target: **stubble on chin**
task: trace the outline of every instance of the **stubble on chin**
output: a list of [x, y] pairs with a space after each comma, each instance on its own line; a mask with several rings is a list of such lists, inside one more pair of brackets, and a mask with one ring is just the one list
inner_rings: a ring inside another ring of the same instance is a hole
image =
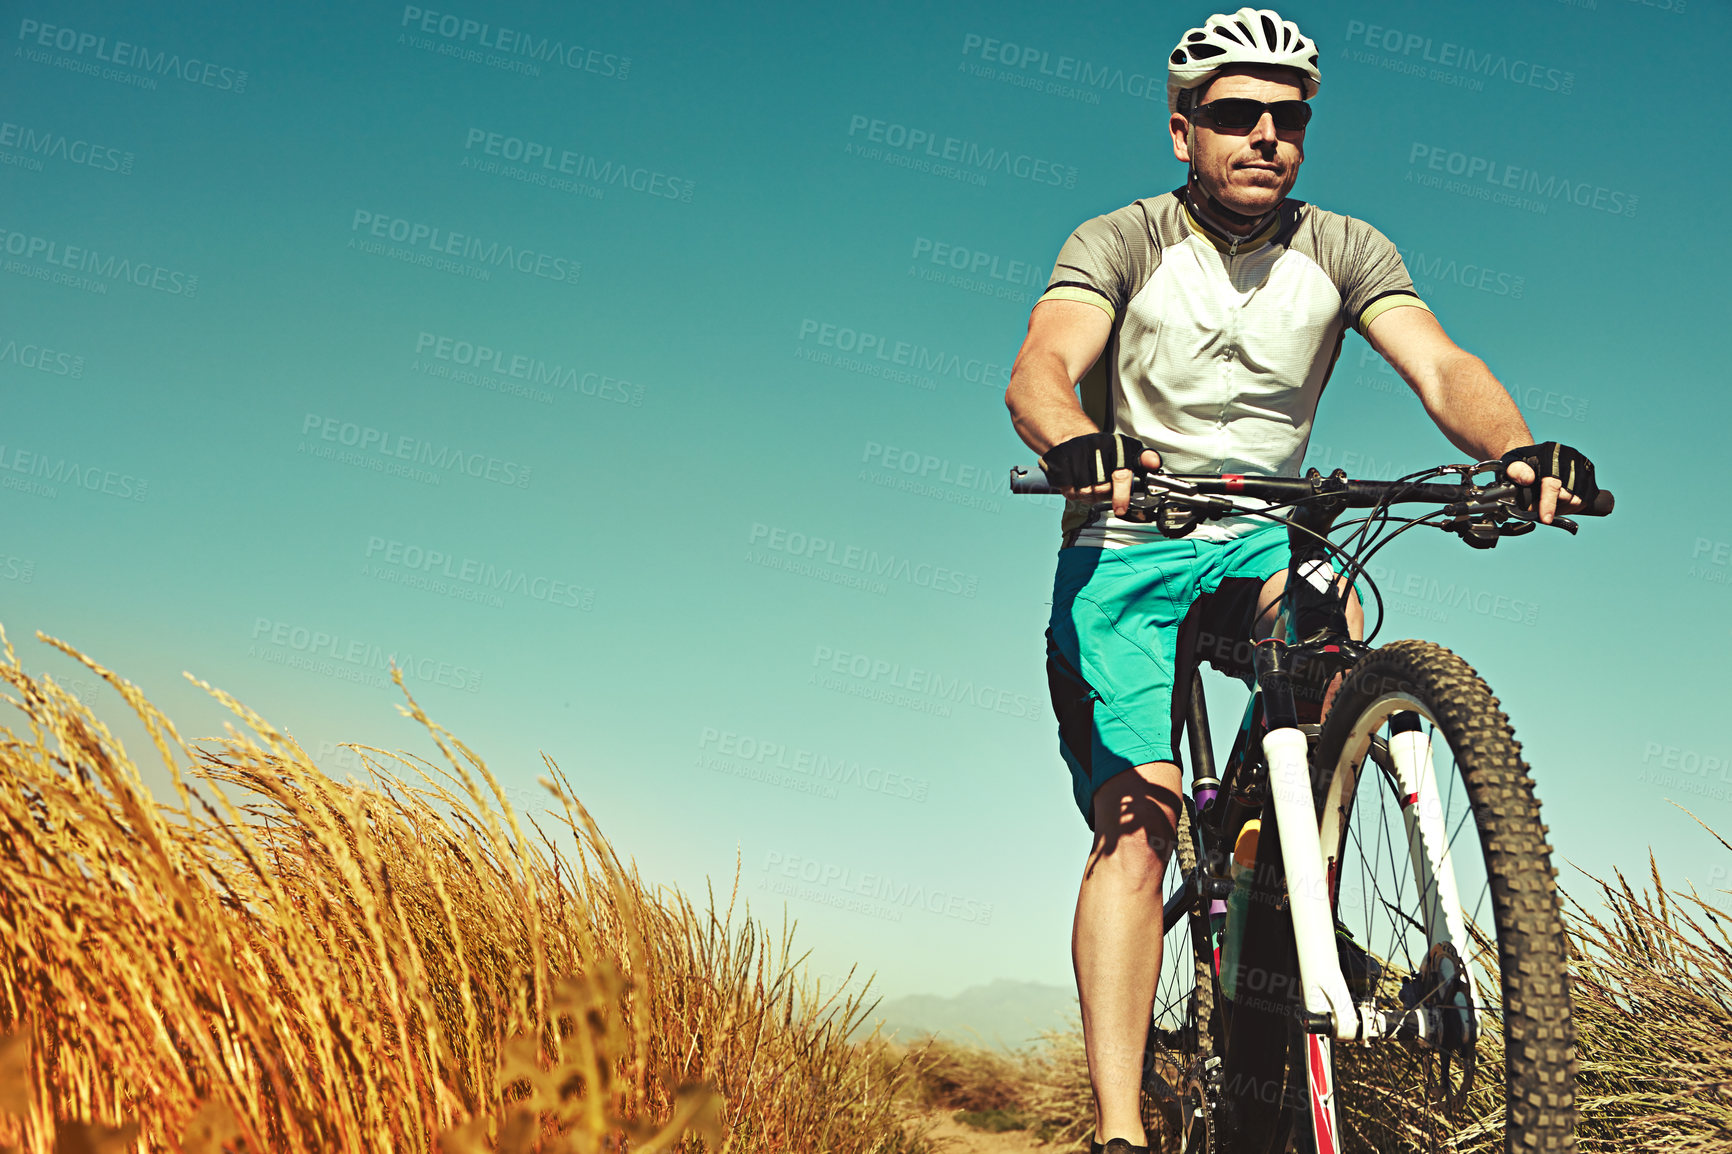
[[1290, 167], [1278, 171], [1263, 169], [1236, 169], [1228, 186], [1250, 200], [1258, 202], [1263, 207], [1251, 211], [1263, 211], [1279, 202], [1290, 188], [1296, 174]]
[[1230, 197], [1220, 198], [1231, 207], [1248, 215], [1256, 215], [1268, 210], [1282, 199], [1284, 179], [1268, 173], [1270, 179], [1254, 181], [1235, 180], [1226, 187]]

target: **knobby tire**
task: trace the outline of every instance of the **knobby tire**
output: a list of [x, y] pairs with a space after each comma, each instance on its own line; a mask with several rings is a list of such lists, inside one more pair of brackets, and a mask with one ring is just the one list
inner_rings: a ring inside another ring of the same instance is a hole
[[[1442, 1120], [1423, 1098], [1408, 1104], [1435, 1137], [1415, 1141], [1416, 1124], [1386, 1125], [1379, 1118], [1400, 1109], [1381, 1084], [1373, 1095], [1361, 1093], [1388, 1079], [1389, 1050], [1409, 1044], [1387, 1041], [1359, 1051], [1346, 1042], [1336, 1045], [1337, 1089], [1347, 1150], [1426, 1150], [1425, 1141], [1448, 1140], [1447, 1149], [1559, 1152], [1575, 1150], [1575, 1039], [1567, 982], [1567, 949], [1551, 852], [1530, 777], [1508, 719], [1485, 683], [1465, 661], [1441, 645], [1411, 640], [1390, 643], [1368, 655], [1348, 672], [1323, 724], [1313, 755], [1313, 782], [1320, 814], [1333, 777], [1355, 732], [1393, 705], [1418, 712], [1432, 736], [1439, 794], [1462, 787], [1470, 809], [1450, 838], [1458, 878], [1468, 866], [1458, 862], [1476, 842], [1484, 858], [1484, 886], [1495, 928], [1500, 991], [1482, 991], [1481, 1004], [1496, 996], [1496, 1023], [1503, 1050], [1503, 1086], [1495, 1085], [1495, 1069], [1479, 1069], [1480, 1096], [1467, 1099], [1480, 1119]], [[1371, 758], [1364, 758], [1358, 789], [1379, 788]], [[1489, 985], [1492, 972], [1488, 953], [1482, 971]]]

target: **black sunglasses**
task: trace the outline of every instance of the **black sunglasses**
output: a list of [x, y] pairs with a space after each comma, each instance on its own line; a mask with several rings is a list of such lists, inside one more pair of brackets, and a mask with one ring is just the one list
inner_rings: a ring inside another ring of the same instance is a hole
[[1197, 122], [1222, 130], [1248, 131], [1257, 125], [1265, 111], [1271, 114], [1276, 131], [1295, 132], [1304, 130], [1312, 115], [1312, 107], [1305, 100], [1286, 100], [1268, 103], [1246, 98], [1222, 98], [1197, 106], [1193, 111], [1193, 117]]

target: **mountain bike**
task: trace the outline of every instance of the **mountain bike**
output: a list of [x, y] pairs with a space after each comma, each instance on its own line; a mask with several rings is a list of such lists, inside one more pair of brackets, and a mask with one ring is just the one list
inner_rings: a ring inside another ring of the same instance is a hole
[[[1151, 474], [1137, 480], [1128, 516], [1177, 538], [1205, 521], [1253, 513], [1287, 525], [1292, 559], [1273, 635], [1250, 645], [1255, 683], [1230, 753], [1217, 774], [1201, 671], [1193, 667], [1183, 704], [1191, 783], [1179, 809], [1175, 868], [1167, 869], [1162, 970], [1144, 1058], [1145, 1119], [1166, 1149], [1184, 1154], [1489, 1149], [1530, 1152], [1574, 1149], [1574, 1034], [1566, 978], [1566, 947], [1550, 847], [1518, 741], [1490, 689], [1465, 661], [1440, 645], [1407, 639], [1375, 647], [1383, 600], [1365, 569], [1378, 552], [1410, 528], [1437, 527], [1480, 549], [1536, 529], [1538, 516], [1520, 508], [1498, 462], [1443, 466], [1384, 483], [1309, 472], [1304, 478]], [[1350, 638], [1345, 609], [1355, 583], [1375, 596], [1379, 623], [1362, 642]], [[1052, 493], [1051, 486], [1022, 468], [1012, 470], [1013, 493]], [[1397, 506], [1432, 505], [1417, 516], [1396, 516]], [[1550, 524], [1574, 534], [1576, 522], [1559, 515]]]

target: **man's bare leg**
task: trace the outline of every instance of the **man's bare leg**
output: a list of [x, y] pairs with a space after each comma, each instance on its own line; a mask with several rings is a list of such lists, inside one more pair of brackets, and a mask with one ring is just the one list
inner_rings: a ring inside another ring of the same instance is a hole
[[[1094, 797], [1095, 839], [1079, 892], [1072, 943], [1090, 1075], [1095, 1097], [1097, 1141], [1123, 1137], [1138, 1145], [1148, 1144], [1140, 1113], [1142, 1062], [1162, 955], [1162, 889], [1165, 869], [1173, 850], [1181, 778], [1177, 764], [1155, 761], [1114, 776]], [[1255, 637], [1269, 636], [1287, 573], [1284, 569], [1266, 580], [1253, 628]], [[1353, 593], [1346, 610], [1351, 636], [1363, 637], [1363, 610]]]
[[1097, 1141], [1124, 1138], [1139, 1146], [1147, 1143], [1140, 1110], [1143, 1053], [1161, 964], [1163, 877], [1175, 843], [1180, 771], [1173, 762], [1153, 762], [1121, 773], [1108, 780], [1094, 796], [1095, 838], [1079, 892], [1072, 943], [1087, 1057], [1095, 1100]]

